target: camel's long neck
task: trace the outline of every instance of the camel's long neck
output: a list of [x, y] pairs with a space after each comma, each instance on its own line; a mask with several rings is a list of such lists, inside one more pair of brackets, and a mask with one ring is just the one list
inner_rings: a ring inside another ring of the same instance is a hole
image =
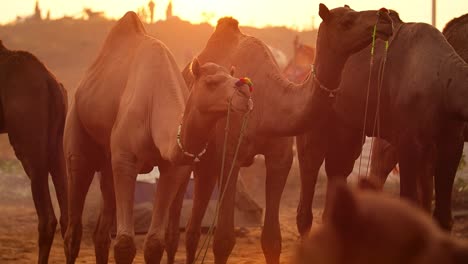
[[[288, 136], [300, 134], [315, 123], [328, 118], [328, 114], [334, 99], [328, 96], [331, 94], [320, 88], [317, 81], [311, 76], [302, 84], [299, 85], [290, 83], [278, 74], [271, 74], [267, 77], [271, 80], [267, 88], [258, 96], [259, 100], [263, 100], [264, 108], [261, 125], [259, 127], [259, 132], [267, 135], [282, 136]], [[341, 72], [344, 66], [346, 59], [336, 55], [329, 51], [322, 51], [318, 46], [316, 60], [316, 75], [321, 84], [329, 89], [334, 90], [338, 88], [340, 81]]]
[[455, 115], [455, 117], [464, 121], [468, 123], [468, 65], [458, 56], [455, 53], [451, 55], [450, 61], [450, 65], [446, 65], [441, 73], [440, 80], [442, 85], [444, 86], [443, 89], [446, 89], [446, 107], [449, 112]]

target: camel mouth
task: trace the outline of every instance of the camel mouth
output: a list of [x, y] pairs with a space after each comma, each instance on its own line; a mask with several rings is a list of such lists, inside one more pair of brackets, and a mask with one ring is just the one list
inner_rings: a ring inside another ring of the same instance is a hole
[[389, 23], [379, 23], [377, 27], [376, 33], [377, 37], [381, 39], [386, 41], [387, 40], [393, 35], [393, 26], [391, 22]]

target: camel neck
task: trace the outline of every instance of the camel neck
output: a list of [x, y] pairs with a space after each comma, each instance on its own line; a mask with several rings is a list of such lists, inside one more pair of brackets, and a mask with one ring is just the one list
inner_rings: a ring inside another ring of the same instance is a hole
[[[175, 159], [178, 161], [185, 161], [190, 162], [195, 160], [195, 158], [202, 158], [208, 144], [209, 137], [212, 132], [218, 118], [203, 115], [197, 111], [189, 112], [189, 115], [183, 118], [178, 130], [178, 138], [174, 143], [176, 151]], [[190, 154], [194, 155], [196, 157], [191, 157]], [[188, 156], [187, 153], [190, 153]]]
[[341, 81], [341, 73], [347, 60], [348, 56], [338, 54], [331, 49], [325, 49], [317, 46], [317, 53], [315, 63], [315, 67], [316, 77], [323, 86], [330, 90], [334, 90], [338, 89]]

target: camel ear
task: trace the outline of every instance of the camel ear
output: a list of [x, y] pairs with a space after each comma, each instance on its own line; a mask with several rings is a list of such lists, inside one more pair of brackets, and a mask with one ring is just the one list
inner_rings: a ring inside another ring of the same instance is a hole
[[329, 19], [330, 15], [330, 11], [329, 10], [326, 6], [325, 4], [320, 3], [319, 8], [319, 14], [323, 21], [325, 22]]
[[339, 183], [333, 184], [337, 187], [335, 188], [333, 193], [328, 202], [329, 215], [325, 219], [340, 232], [344, 234], [349, 233], [347, 232], [353, 228], [353, 223], [356, 219], [358, 215], [358, 202], [354, 194], [350, 188], [345, 184], [347, 183]]
[[231, 66], [230, 73], [231, 76], [234, 76], [235, 70], [236, 70], [235, 66]]
[[343, 6], [346, 8], [350, 8], [350, 6], [346, 4]]
[[198, 79], [200, 75], [200, 66], [199, 62], [197, 58], [196, 58], [192, 61], [191, 65], [191, 69], [192, 75], [196, 78], [194, 79]]

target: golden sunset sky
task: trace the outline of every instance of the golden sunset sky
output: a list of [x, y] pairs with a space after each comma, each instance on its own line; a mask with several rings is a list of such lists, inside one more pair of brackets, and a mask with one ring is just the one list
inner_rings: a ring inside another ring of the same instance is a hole
[[[316, 1], [312, 0], [173, 0], [173, 14], [197, 24], [204, 20], [202, 13], [212, 13], [215, 17], [209, 22], [215, 23], [217, 19], [223, 16], [232, 16], [238, 19], [242, 25], [261, 27], [271, 25], [302, 29], [311, 27], [314, 20], [317, 27], [321, 21], [317, 14], [319, 2], [323, 2], [330, 8], [341, 6], [347, 4], [356, 10], [376, 9], [383, 7], [394, 9], [398, 11], [405, 22], [431, 22], [431, 0], [327, 0]], [[113, 18], [119, 18], [128, 10], [135, 10], [139, 7], [147, 6], [148, 0], [39, 0], [40, 6], [43, 11], [43, 16], [50, 9], [52, 18], [62, 17], [64, 15], [79, 16], [84, 7], [89, 7], [95, 10], [105, 11], [107, 16]], [[31, 14], [36, 0], [0, 0], [0, 23], [4, 24], [15, 19], [17, 15], [22, 16]], [[449, 20], [468, 12], [468, 0], [438, 0], [437, 11], [437, 26], [440, 30]], [[165, 19], [165, 10], [169, 0], [153, 0], [156, 4], [156, 20]]]

